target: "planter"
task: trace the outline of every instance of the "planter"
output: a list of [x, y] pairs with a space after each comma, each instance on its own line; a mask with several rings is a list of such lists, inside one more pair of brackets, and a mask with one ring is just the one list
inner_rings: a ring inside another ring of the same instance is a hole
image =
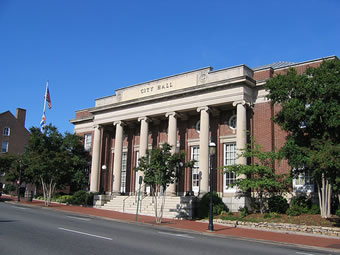
[[30, 202], [32, 202], [33, 196], [33, 192], [31, 191], [26, 191], [24, 195], [24, 200]]

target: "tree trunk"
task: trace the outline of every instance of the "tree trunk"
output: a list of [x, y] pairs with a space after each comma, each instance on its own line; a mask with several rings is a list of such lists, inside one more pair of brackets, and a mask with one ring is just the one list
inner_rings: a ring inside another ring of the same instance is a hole
[[332, 215], [330, 214], [331, 204], [331, 186], [328, 181], [324, 176], [324, 174], [322, 174], [321, 186], [319, 182], [317, 183], [318, 189], [318, 193], [320, 209], [320, 213], [322, 218], [328, 218]]
[[42, 177], [41, 178], [41, 182], [43, 189], [43, 193], [45, 206], [49, 206], [51, 201], [52, 196], [54, 192], [56, 184], [53, 181], [53, 179], [51, 179], [49, 184], [48, 184], [44, 181]]
[[162, 222], [163, 213], [164, 209], [165, 199], [163, 188], [161, 185], [156, 185], [154, 194], [155, 204], [154, 206], [155, 210], [155, 215], [156, 223], [159, 224]]

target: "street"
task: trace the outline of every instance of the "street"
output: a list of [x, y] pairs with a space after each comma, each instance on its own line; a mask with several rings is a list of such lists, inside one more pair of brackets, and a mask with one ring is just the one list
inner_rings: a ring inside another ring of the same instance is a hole
[[192, 254], [196, 255], [205, 254], [279, 254], [306, 254], [332, 254], [332, 253], [292, 246], [279, 245], [233, 238], [224, 238], [193, 233], [176, 231], [171, 229], [154, 227], [131, 223], [125, 223], [97, 218], [81, 216], [68, 213], [35, 207], [28, 207], [6, 203], [0, 203], [0, 254], [8, 255], [15, 254], [84, 254], [102, 254], [116, 254], [120, 255], [127, 254]]

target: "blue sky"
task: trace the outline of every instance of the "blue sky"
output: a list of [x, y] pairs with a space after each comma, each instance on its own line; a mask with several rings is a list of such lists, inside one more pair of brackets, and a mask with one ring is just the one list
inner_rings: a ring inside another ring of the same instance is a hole
[[183, 0], [160, 1], [152, 0], [127, 0], [123, 1], [105, 0], [60, 0], [56, 1], [40, 0], [0, 0], [0, 76], [1, 96], [0, 113], [9, 110], [14, 114], [17, 107], [27, 109], [26, 128], [39, 125], [42, 114], [46, 80], [49, 80], [52, 108], [46, 111], [47, 122], [53, 124], [62, 132], [73, 132], [73, 127], [69, 122], [75, 115], [76, 110], [93, 107], [95, 99], [114, 94], [115, 89], [207, 66], [217, 69], [243, 64], [253, 67], [278, 61], [289, 61], [296, 62], [334, 55], [340, 56], [340, 1], [336, 0], [263, 1]]

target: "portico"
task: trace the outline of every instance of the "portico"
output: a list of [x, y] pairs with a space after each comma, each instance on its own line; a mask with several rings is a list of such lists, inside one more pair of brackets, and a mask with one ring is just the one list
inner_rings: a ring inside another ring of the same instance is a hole
[[[209, 170], [211, 163], [214, 167], [214, 189], [223, 197], [226, 183], [221, 168], [225, 163], [223, 158], [231, 156], [236, 160], [236, 154], [239, 149], [245, 148], [247, 141], [247, 130], [250, 122], [247, 116], [247, 110], [253, 101], [253, 91], [255, 83], [252, 70], [243, 65], [226, 69], [213, 71], [209, 67], [117, 90], [115, 94], [111, 96], [97, 99], [95, 107], [88, 109], [86, 118], [79, 118], [71, 121], [75, 124], [76, 133], [91, 133], [93, 137], [90, 188], [91, 192], [99, 192], [101, 186], [106, 194], [117, 195], [124, 194], [131, 195], [135, 193], [138, 175], [142, 177], [142, 173], [135, 173], [133, 169], [138, 163], [138, 158], [143, 157], [148, 149], [156, 147], [165, 142], [169, 143], [172, 147], [172, 152], [181, 150], [185, 152], [187, 161], [194, 159], [198, 162], [193, 169], [186, 169], [184, 175], [166, 189], [168, 196], [184, 196], [189, 192], [201, 196], [209, 191]], [[217, 162], [210, 162], [208, 146], [211, 140], [217, 143]], [[226, 140], [230, 144], [236, 144], [236, 150], [234, 154], [227, 155], [224, 144]], [[107, 170], [105, 174], [100, 168], [106, 164]], [[245, 159], [239, 158], [238, 163], [246, 163]], [[235, 121], [229, 121], [233, 117]], [[103, 185], [103, 179], [107, 181]], [[109, 151], [110, 155], [105, 157]]]

